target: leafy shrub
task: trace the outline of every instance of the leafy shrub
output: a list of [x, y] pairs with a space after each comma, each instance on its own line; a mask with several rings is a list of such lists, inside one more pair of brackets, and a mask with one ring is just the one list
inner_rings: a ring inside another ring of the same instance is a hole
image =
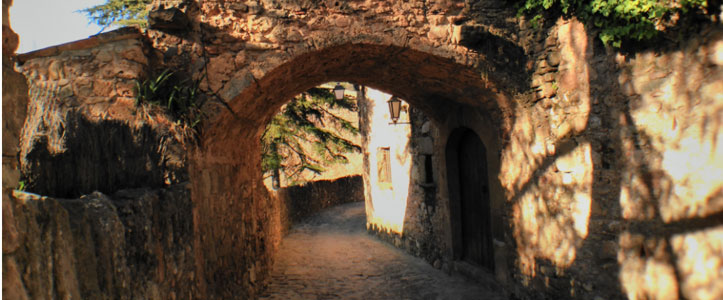
[[706, 11], [708, 4], [706, 0], [680, 0], [676, 1], [662, 0], [509, 0], [519, 5], [519, 13], [533, 16], [532, 21], [538, 21], [544, 13], [551, 14], [561, 14], [567, 16], [576, 16], [582, 21], [591, 26], [600, 30], [599, 37], [604, 44], [619, 48], [626, 41], [651, 41], [667, 28], [674, 26], [681, 16], [693, 12]]

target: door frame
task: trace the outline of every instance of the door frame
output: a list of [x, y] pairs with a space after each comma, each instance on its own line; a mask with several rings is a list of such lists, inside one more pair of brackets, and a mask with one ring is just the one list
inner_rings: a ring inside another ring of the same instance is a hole
[[[479, 140], [485, 152], [489, 150], [483, 139], [472, 129], [465, 127], [460, 127], [455, 129], [450, 134], [446, 146], [445, 156], [447, 171], [447, 180], [449, 199], [449, 205], [450, 221], [452, 237], [452, 255], [454, 260], [460, 260], [464, 259], [464, 238], [462, 228], [463, 224], [461, 208], [460, 182], [459, 150], [462, 140], [466, 135], [471, 134]], [[493, 239], [495, 235], [493, 228], [493, 223], [494, 214], [492, 210], [491, 180], [489, 176], [490, 166], [485, 153], [480, 153], [485, 164], [488, 190], [487, 195], [488, 206], [484, 208], [489, 210], [489, 217], [486, 223], [489, 236]], [[495, 249], [494, 245], [487, 245], [493, 250], [489, 259], [491, 266], [482, 266], [489, 267], [492, 272], [495, 268]], [[494, 243], [491, 239], [490, 243]]]

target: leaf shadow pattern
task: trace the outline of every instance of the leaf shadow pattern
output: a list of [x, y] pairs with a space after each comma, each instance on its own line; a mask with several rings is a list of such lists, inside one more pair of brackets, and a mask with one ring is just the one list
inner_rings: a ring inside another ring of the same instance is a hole
[[[702, 153], [716, 153], [715, 142], [709, 147], [709, 140], [715, 141], [719, 128], [707, 121], [717, 114], [717, 108], [704, 113], [703, 122], [690, 121], [688, 115], [672, 116], [654, 112], [649, 119], [645, 112], [661, 105], [660, 94], [672, 86], [672, 99], [685, 99], [693, 112], [694, 105], [711, 105], [704, 91], [720, 79], [704, 79], [702, 83], [686, 80], [676, 72], [685, 66], [696, 67], [684, 59], [665, 62], [668, 57], [692, 56], [690, 48], [680, 47], [656, 54], [646, 53], [636, 56], [639, 64], [650, 65], [645, 57], [673, 72], [657, 73], [662, 79], [653, 78], [647, 86], [640, 81], [655, 69], [631, 76], [618, 68], [612, 55], [597, 55], [587, 62], [596, 69], [597, 78], [591, 78], [591, 108], [585, 129], [571, 136], [564, 136], [555, 142], [556, 153], [535, 160], [535, 168], [527, 173], [532, 175], [512, 193], [513, 214], [517, 222], [533, 223], [533, 232], [517, 231], [516, 236], [523, 282], [549, 296], [577, 296], [613, 298], [647, 299], [706, 298], [723, 292], [715, 286], [716, 270], [723, 259], [715, 250], [722, 247], [715, 237], [719, 235], [723, 224], [719, 207], [720, 182], [702, 180], [702, 192], [692, 194], [699, 200], [682, 198], [681, 194], [691, 189], [684, 175], [671, 173], [670, 163], [666, 164], [676, 141], [667, 141], [666, 130], [658, 128], [653, 119], [673, 120], [671, 124], [691, 128]], [[586, 234], [569, 235], [563, 230], [552, 234], [561, 237], [547, 249], [529, 237], [545, 233], [544, 226], [535, 223], [556, 223], [560, 215], [550, 208], [559, 198], [539, 192], [552, 182], [546, 180], [546, 174], [554, 171], [562, 157], [579, 149], [580, 145], [590, 145], [592, 179], [591, 183], [589, 220]], [[696, 276], [693, 266], [707, 260], [714, 270]], [[551, 254], [573, 248], [572, 261], [561, 260]], [[530, 203], [537, 209], [536, 214], [519, 213], [529, 208]], [[685, 161], [697, 160], [685, 151]], [[598, 43], [594, 51], [606, 51]], [[692, 92], [684, 89], [697, 85]], [[640, 93], [630, 93], [631, 86]], [[538, 198], [537, 205], [528, 198]], [[682, 170], [693, 175], [695, 170]], [[711, 72], [704, 69], [696, 72]]]

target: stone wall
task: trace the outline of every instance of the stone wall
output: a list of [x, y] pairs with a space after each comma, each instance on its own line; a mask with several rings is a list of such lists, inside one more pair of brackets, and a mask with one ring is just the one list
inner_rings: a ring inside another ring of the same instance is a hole
[[[465, 105], [445, 110], [453, 112], [448, 119], [431, 119], [431, 137], [422, 133], [423, 121], [416, 125], [418, 139], [431, 138], [434, 145], [433, 160], [437, 193], [428, 201], [422, 201], [424, 193], [410, 193], [406, 206], [406, 216], [428, 216], [428, 222], [414, 221], [427, 235], [413, 232], [406, 218], [403, 235], [374, 227], [378, 236], [446, 270], [474, 274], [455, 262], [447, 170], [444, 154], [448, 138], [457, 127], [472, 128], [482, 139], [489, 153], [495, 261], [494, 276], [520, 298], [586, 298], [692, 298], [713, 299], [722, 295], [717, 285], [722, 257], [714, 253], [723, 247], [715, 238], [722, 228], [720, 196], [721, 182], [716, 170], [721, 166], [720, 129], [720, 114], [721, 76], [720, 59], [721, 31], [714, 26], [705, 27], [691, 39], [665, 48], [624, 55], [603, 47], [578, 21], [561, 19], [549, 27], [533, 29], [522, 22], [518, 43], [530, 54], [530, 90], [516, 96], [517, 105], [510, 125], [490, 119], [487, 113]], [[711, 268], [699, 274], [693, 273], [694, 265], [709, 261]], [[419, 180], [418, 160], [410, 173], [411, 180]], [[367, 162], [365, 173], [375, 172], [376, 166]], [[414, 152], [421, 144], [413, 143], [410, 151]]]
[[[537, 42], [545, 47], [535, 61], [535, 71], [531, 81], [536, 93], [529, 95], [532, 104], [517, 111], [512, 133], [501, 154], [500, 181], [505, 190], [516, 249], [515, 280], [534, 291], [557, 297], [614, 298], [626, 296], [631, 299], [649, 298], [660, 299], [686, 298], [713, 299], [722, 295], [715, 282], [720, 280], [721, 256], [714, 253], [723, 246], [713, 236], [720, 233], [723, 227], [719, 219], [721, 179], [714, 175], [721, 165], [720, 124], [721, 114], [721, 81], [723, 74], [718, 58], [722, 35], [718, 27], [707, 27], [679, 45], [627, 55], [618, 54], [603, 47], [575, 20], [560, 20], [549, 30], [545, 39]], [[691, 271], [699, 260], [710, 261], [711, 270], [696, 274]]]
[[[444, 236], [439, 231], [445, 224], [431, 224], [442, 220], [434, 220], [436, 209], [437, 172], [432, 161], [436, 159], [433, 148], [436, 129], [430, 119], [420, 110], [404, 102], [398, 123], [392, 125], [386, 101], [392, 96], [367, 87], [359, 103], [361, 118], [360, 125], [365, 155], [365, 187], [367, 227], [371, 233], [417, 256], [425, 258], [432, 265], [441, 268], [445, 250]], [[387, 163], [390, 173], [387, 179], [381, 179], [383, 173]], [[388, 151], [389, 157], [379, 154], [383, 151]]]
[[3, 211], [6, 206], [12, 190], [19, 187], [20, 177], [20, 163], [19, 159], [21, 130], [27, 113], [28, 89], [26, 78], [21, 74], [14, 70], [15, 55], [18, 45], [18, 37], [10, 26], [9, 11], [12, 1], [3, 1], [2, 48], [2, 80], [3, 84], [2, 93], [2, 186]]
[[16, 191], [3, 209], [3, 297], [10, 299], [97, 299], [101, 298], [124, 299], [195, 299], [195, 266], [192, 246], [193, 230], [192, 208], [187, 184], [156, 190], [144, 189], [122, 190], [110, 196], [98, 192], [75, 199], [63, 199], [43, 197], [33, 194]]
[[[417, 197], [409, 212], [414, 218], [422, 235], [409, 234], [404, 242], [413, 254], [442, 253], [430, 262], [454, 269], [456, 264], [446, 160], [447, 139], [460, 127], [469, 128], [481, 138], [487, 152], [496, 279], [521, 298], [687, 298], [720, 299], [721, 249], [721, 181], [716, 171], [723, 168], [721, 149], [721, 32], [716, 23], [694, 33], [683, 43], [625, 55], [602, 46], [577, 20], [561, 20], [536, 29], [499, 1], [309, 1], [156, 1], [167, 5], [157, 15], [181, 16], [178, 21], [148, 30], [145, 38], [115, 39], [83, 49], [59, 47], [49, 55], [25, 59], [32, 90], [52, 92], [51, 102], [30, 105], [31, 126], [48, 152], [63, 148], [59, 129], [71, 111], [91, 121], [120, 122], [129, 128], [143, 128], [138, 119], [157, 132], [154, 145], [164, 145], [161, 136], [178, 142], [172, 123], [132, 114], [131, 95], [127, 85], [147, 72], [171, 68], [201, 82], [206, 117], [197, 146], [187, 148], [187, 161], [171, 154], [184, 152], [182, 147], [139, 159], [156, 169], [163, 160], [188, 167], [193, 213], [193, 297], [213, 299], [236, 297], [253, 298], [266, 281], [273, 254], [281, 237], [283, 203], [267, 193], [261, 182], [259, 137], [268, 119], [293, 96], [324, 81], [341, 80], [365, 85], [398, 95], [423, 112], [434, 130], [413, 136], [421, 140], [432, 137], [435, 198]], [[162, 168], [148, 183], [159, 184], [172, 177]], [[74, 181], [79, 192], [96, 188], [96, 181]], [[418, 251], [417, 241], [431, 241], [440, 250]], [[112, 162], [123, 152], [93, 161]], [[148, 153], [141, 147], [127, 153]], [[434, 239], [424, 238], [424, 232], [433, 232]], [[93, 67], [93, 72], [73, 71]]]
[[302, 221], [306, 218], [326, 208], [346, 203], [357, 202], [363, 201], [364, 197], [363, 195], [364, 189], [362, 177], [358, 175], [329, 180], [324, 180], [309, 182], [302, 185], [286, 187], [272, 193], [272, 197], [278, 197], [284, 206], [280, 211], [283, 215], [280, 221], [285, 233], [294, 223]]
[[29, 191], [59, 197], [75, 197], [95, 191], [110, 193], [123, 188], [142, 187], [157, 187], [186, 180], [184, 147], [190, 133], [156, 108], [146, 105], [136, 106], [136, 83], [148, 77], [149, 61], [140, 33], [132, 28], [125, 28], [78, 42], [49, 48], [20, 56], [21, 66], [30, 84], [29, 95], [28, 118], [23, 129], [21, 161], [24, 177]]
[[[411, 99], [435, 117], [444, 118], [446, 103], [453, 100], [488, 108], [491, 115], [503, 118], [510, 98], [500, 91], [501, 85], [517, 86], [526, 73], [510, 71], [521, 68], [517, 58], [507, 61], [482, 59], [487, 51], [499, 51], [497, 45], [520, 54], [519, 48], [494, 35], [488, 36], [497, 46], [477, 52], [452, 44], [454, 22], [463, 7], [447, 1], [437, 3], [385, 1], [379, 2], [345, 1], [300, 2], [296, 1], [219, 1], [197, 2], [158, 1], [156, 7], [165, 4], [159, 15], [174, 15], [181, 11], [188, 19], [188, 23], [178, 20], [174, 29], [151, 27], [148, 34], [161, 68], [170, 67], [187, 73], [201, 81], [200, 87], [209, 98], [203, 109], [207, 113], [199, 150], [192, 152], [190, 169], [198, 232], [197, 249], [213, 249], [198, 253], [199, 277], [221, 279], [200, 282], [202, 292], [212, 298], [243, 296], [252, 297], [267, 273], [276, 238], [278, 213], [267, 209], [276, 203], [258, 183], [261, 178], [258, 141], [263, 128], [274, 113], [293, 96], [321, 83], [332, 81], [345, 81], [369, 85]], [[481, 80], [476, 68], [500, 71], [493, 76], [486, 76]], [[426, 15], [435, 20], [431, 25]]]

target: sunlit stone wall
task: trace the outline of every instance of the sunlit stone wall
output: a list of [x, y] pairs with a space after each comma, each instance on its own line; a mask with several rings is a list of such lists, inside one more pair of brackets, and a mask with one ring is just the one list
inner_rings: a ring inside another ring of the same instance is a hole
[[[365, 119], [367, 123], [363, 126], [365, 130], [364, 156], [368, 163], [367, 183], [368, 195], [366, 200], [367, 222], [367, 228], [396, 233], [401, 235], [404, 231], [404, 223], [410, 187], [410, 181], [412, 154], [410, 147], [411, 129], [409, 124], [390, 124], [391, 120], [386, 101], [393, 96], [373, 89], [367, 89], [364, 101], [362, 113], [370, 113]], [[403, 118], [398, 122], [405, 123], [409, 122], [408, 114], [403, 114]]]
[[723, 155], [721, 125], [723, 118], [723, 35], [719, 29], [708, 27], [681, 45], [624, 56], [605, 49], [587, 34], [579, 21], [560, 21], [551, 28], [543, 44], [545, 49], [535, 62], [530, 109], [516, 110], [510, 138], [501, 154], [500, 181], [505, 190], [516, 247], [516, 280], [528, 288], [545, 294], [605, 298], [626, 296], [630, 299], [717, 299], [723, 297], [723, 287], [719, 284], [723, 273], [723, 225], [721, 221], [723, 180]]
[[[419, 109], [403, 101], [399, 120], [396, 124], [392, 123], [387, 101], [393, 96], [367, 87], [359, 104], [361, 134], [363, 138], [365, 195], [368, 232], [414, 255], [425, 259], [437, 269], [444, 267], [448, 272], [450, 267], [446, 239], [449, 219], [446, 207], [440, 208], [438, 194], [440, 154], [436, 153], [435, 142], [440, 135], [436, 124]], [[389, 162], [388, 170], [383, 170], [386, 166], [385, 159]]]
[[[592, 174], [593, 169], [589, 142], [578, 135], [587, 129], [590, 108], [589, 69], [587, 61], [592, 53], [582, 24], [567, 22], [557, 27], [557, 40], [553, 34], [547, 43], [550, 56], [557, 56], [558, 60], [551, 63], [544, 56], [537, 62], [539, 70], [532, 81], [543, 81], [554, 75], [549, 82], [541, 82], [537, 92], [538, 102], [531, 110], [518, 110], [509, 145], [502, 153], [502, 167], [499, 179], [507, 192], [513, 215], [514, 234], [518, 244], [519, 266], [523, 274], [534, 276], [537, 270], [535, 258], [544, 258], [560, 268], [567, 268], [575, 261], [578, 248], [587, 236], [591, 202]], [[548, 85], [552, 85], [550, 92], [546, 91]]]
[[[273, 214], [281, 209], [279, 203], [270, 202], [259, 179], [257, 142], [262, 125], [289, 96], [336, 76], [373, 83], [402, 94], [421, 96], [415, 102], [434, 114], [446, 133], [460, 124], [475, 130], [487, 146], [493, 193], [492, 209], [501, 220], [495, 221], [495, 255], [502, 252], [512, 274], [508, 286], [531, 297], [602, 299], [688, 298], [723, 299], [720, 283], [722, 271], [721, 176], [721, 68], [723, 62], [721, 30], [715, 26], [695, 33], [682, 44], [625, 56], [603, 46], [578, 22], [569, 19], [536, 31], [498, 1], [457, 2], [449, 1], [372, 2], [330, 1], [323, 5], [283, 6], [267, 1], [206, 1], [183, 8], [192, 22], [190, 33], [149, 30], [148, 64], [158, 68], [172, 66], [202, 80], [201, 88], [212, 98], [204, 108], [209, 116], [226, 115], [205, 138], [209, 148], [198, 151], [190, 172], [193, 183], [194, 295], [208, 298], [253, 297], [264, 285], [281, 229]], [[67, 72], [69, 66], [92, 67], [108, 59], [105, 53], [81, 50], [71, 53], [83, 53], [89, 64], [80, 59], [69, 65], [44, 59], [37, 74], [28, 73], [30, 78], [59, 84], [60, 92], [93, 108], [96, 116], [114, 115], [112, 103], [132, 107], [132, 77], [108, 85], [103, 70], [116, 74], [139, 71], [136, 56], [111, 58], [112, 63], [90, 72]], [[426, 210], [418, 202], [391, 202], [398, 212], [396, 221], [382, 224], [385, 232], [433, 231], [440, 236], [450, 235], [445, 171], [439, 158], [446, 136], [433, 141], [437, 209], [428, 227], [399, 223], [399, 217]], [[413, 156], [405, 175], [417, 173]], [[324, 55], [310, 56], [295, 61], [300, 55], [322, 51]], [[379, 67], [390, 65], [394, 71], [375, 73]], [[405, 163], [407, 153], [390, 151]], [[432, 246], [450, 248], [442, 238]], [[130, 48], [142, 50], [142, 45], [128, 40]], [[416, 245], [416, 239], [403, 239], [404, 245]], [[368, 163], [366, 172], [376, 171], [376, 164]], [[332, 48], [353, 43], [359, 47]], [[387, 111], [382, 103], [376, 111]], [[242, 94], [243, 101], [232, 102]]]
[[27, 77], [29, 88], [28, 117], [23, 127], [21, 162], [28, 191], [44, 195], [60, 197], [75, 197], [96, 191], [110, 194], [121, 188], [158, 187], [187, 180], [185, 169], [186, 144], [194, 138], [192, 130], [174, 120], [156, 106], [136, 104], [137, 84], [149, 78], [151, 60], [141, 32], [135, 28], [123, 28], [86, 39], [18, 55], [18, 68]]
[[625, 292], [630, 299], [650, 298], [673, 299], [682, 296], [691, 299], [720, 299], [723, 295], [723, 230], [723, 132], [723, 33], [720, 29], [706, 28], [701, 32], [701, 36], [691, 38], [677, 50], [640, 53], [628, 61], [618, 60], [621, 70], [617, 80], [630, 102], [628, 106], [613, 116], [619, 127], [621, 158], [619, 201], [622, 218], [626, 226], [619, 238], [620, 279]]

